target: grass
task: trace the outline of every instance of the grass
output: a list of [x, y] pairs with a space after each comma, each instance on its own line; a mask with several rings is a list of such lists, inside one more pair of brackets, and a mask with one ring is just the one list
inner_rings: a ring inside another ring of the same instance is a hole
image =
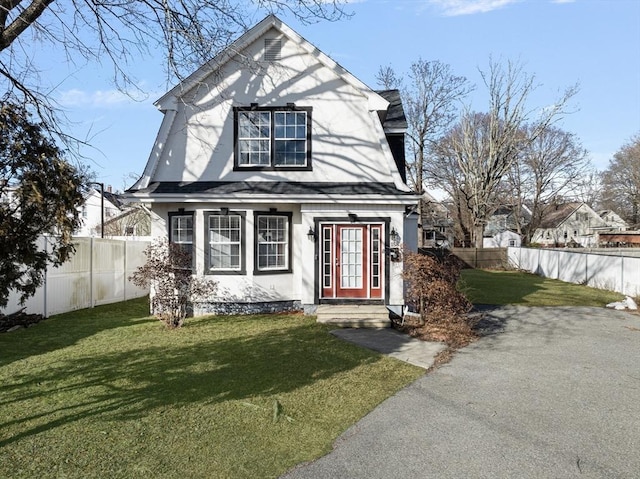
[[473, 304], [492, 304], [496, 305], [513, 304], [519, 304], [531, 306], [604, 306], [608, 303], [623, 299], [622, 294], [541, 277], [533, 274], [516, 271], [468, 269], [462, 271], [462, 277], [459, 287]]
[[0, 477], [46, 477], [120, 478], [151, 477], [210, 478], [277, 477], [295, 464], [315, 459], [329, 452], [336, 437], [379, 403], [424, 373], [420, 369], [341, 341], [328, 334], [328, 328], [300, 315], [206, 317], [188, 320], [184, 327], [176, 331], [165, 330], [157, 320], [148, 317], [146, 300], [142, 299], [59, 315], [27, 329], [0, 335]]

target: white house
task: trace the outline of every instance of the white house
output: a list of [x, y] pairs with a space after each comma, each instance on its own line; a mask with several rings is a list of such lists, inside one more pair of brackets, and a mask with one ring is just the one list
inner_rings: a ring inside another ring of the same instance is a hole
[[624, 231], [628, 230], [628, 226], [625, 220], [620, 217], [615, 211], [611, 210], [603, 210], [599, 212], [600, 216], [605, 222], [610, 231], [611, 232], [615, 232]]
[[610, 230], [605, 221], [591, 208], [587, 204], [579, 202], [571, 202], [563, 204], [556, 205], [546, 211], [539, 228], [536, 229], [530, 242], [548, 246], [564, 246], [573, 245], [587, 247], [598, 246], [598, 232]]
[[518, 227], [518, 223], [522, 224], [529, 221], [530, 216], [530, 212], [526, 206], [522, 205], [521, 211], [522, 216], [519, 220], [516, 216], [513, 208], [508, 206], [502, 206], [492, 213], [487, 222], [484, 233], [483, 244], [483, 248], [495, 248], [520, 247], [522, 242], [522, 236], [516, 232]]
[[[81, 226], [74, 232], [74, 236], [81, 237], [101, 236], [101, 232], [102, 220], [106, 222], [120, 213], [120, 209], [116, 199], [110, 191], [103, 191], [104, 198], [101, 202], [101, 193], [98, 189], [91, 188], [85, 197], [85, 202], [81, 208], [80, 214], [81, 222]], [[104, 207], [104, 218], [101, 212]]]
[[322, 303], [370, 303], [384, 305], [399, 313], [404, 303], [400, 244], [403, 240], [406, 210], [419, 201], [404, 182], [404, 136], [406, 124], [398, 91], [375, 92], [271, 14], [155, 103], [164, 116], [151, 154], [140, 180], [126, 192], [129, 199], [149, 204], [153, 214], [152, 236], [168, 235], [170, 241], [184, 245], [193, 252], [194, 271], [220, 282], [217, 295], [194, 305], [194, 315], [215, 312], [304, 310], [311, 313]]
[[508, 230], [504, 230], [497, 232], [492, 236], [483, 238], [483, 248], [496, 248], [517, 247], [521, 247], [522, 239], [520, 235], [512, 231]]

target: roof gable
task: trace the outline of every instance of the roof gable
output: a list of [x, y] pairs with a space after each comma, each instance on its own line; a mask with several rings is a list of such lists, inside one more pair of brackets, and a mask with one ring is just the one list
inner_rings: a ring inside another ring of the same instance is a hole
[[339, 77], [358, 91], [368, 99], [370, 111], [386, 111], [390, 102], [362, 82], [284, 23], [276, 16], [271, 14], [246, 32], [225, 49], [158, 99], [154, 104], [162, 111], [175, 110], [178, 99], [188, 94], [214, 72], [220, 70], [231, 60], [239, 55], [270, 30], [274, 29], [311, 55], [324, 66], [335, 73]]
[[583, 203], [572, 202], [570, 203], [556, 205], [555, 208], [546, 212], [540, 224], [540, 228], [556, 228], [569, 218]]
[[583, 213], [588, 214], [592, 221], [591, 225], [592, 227], [601, 226], [605, 223], [597, 212], [596, 212], [585, 203], [583, 202], [571, 202], [557, 205], [545, 213], [540, 224], [539, 228], [548, 229], [552, 229], [560, 227], [574, 216], [574, 214], [581, 210]]

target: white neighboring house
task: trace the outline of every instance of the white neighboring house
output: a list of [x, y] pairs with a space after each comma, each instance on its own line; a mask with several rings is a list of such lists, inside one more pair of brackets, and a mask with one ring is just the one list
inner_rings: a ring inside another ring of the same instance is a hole
[[599, 212], [600, 217], [604, 220], [610, 232], [627, 231], [628, 227], [627, 223], [615, 212], [612, 210], [603, 210]]
[[[522, 242], [522, 238], [520, 234], [516, 233], [518, 222], [515, 217], [513, 208], [508, 206], [500, 206], [489, 218], [484, 232], [483, 243], [483, 248], [495, 248], [520, 247]], [[530, 216], [530, 212], [527, 207], [523, 205], [522, 210], [524, 217], [520, 219], [520, 223], [528, 222]]]
[[595, 211], [586, 204], [581, 202], [572, 202], [556, 205], [546, 211], [539, 228], [536, 229], [530, 242], [548, 246], [571, 246], [594, 247], [598, 245], [598, 233], [609, 231], [609, 226]]
[[506, 230], [495, 233], [492, 237], [483, 237], [483, 248], [497, 248], [516, 247], [520, 247], [522, 240], [520, 235], [512, 231]]
[[217, 295], [194, 304], [194, 315], [211, 313], [298, 310], [313, 312], [319, 304], [377, 303], [401, 314], [403, 304], [402, 257], [400, 250], [407, 209], [416, 205], [418, 200], [405, 183], [404, 160], [405, 119], [398, 91], [374, 91], [271, 14], [155, 103], [165, 116], [142, 177], [126, 194], [129, 200], [148, 204], [153, 213], [152, 236], [164, 236], [192, 251], [195, 274], [211, 277], [219, 283]]
[[[91, 188], [87, 194], [85, 202], [80, 211], [81, 225], [73, 234], [77, 237], [92, 237], [101, 236], [101, 209], [102, 207], [100, 190]], [[104, 190], [104, 221], [106, 222], [120, 213], [120, 209], [117, 203], [117, 198], [109, 190]]]

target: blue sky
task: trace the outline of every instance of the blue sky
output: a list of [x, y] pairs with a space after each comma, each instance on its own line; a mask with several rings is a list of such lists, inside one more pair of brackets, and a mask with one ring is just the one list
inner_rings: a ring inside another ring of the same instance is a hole
[[[579, 83], [580, 90], [573, 103], [577, 111], [563, 119], [559, 126], [577, 135], [597, 168], [604, 169], [613, 154], [640, 129], [640, 0], [359, 0], [346, 7], [355, 13], [352, 18], [333, 23], [325, 22], [305, 26], [286, 16], [282, 17], [291, 27], [371, 87], [376, 88], [375, 75], [380, 65], [390, 65], [399, 72], [406, 72], [411, 62], [419, 58], [449, 63], [456, 74], [465, 76], [479, 87], [471, 99], [474, 110], [486, 110], [479, 70], [488, 68], [489, 59], [521, 62], [526, 72], [534, 74], [539, 87], [532, 99], [531, 107], [539, 107], [550, 103], [568, 86]], [[117, 91], [110, 82], [111, 71], [108, 64], [69, 68], [65, 61], [57, 61], [52, 51], [50, 65], [43, 68], [43, 77], [57, 86], [52, 94], [66, 110], [75, 136], [89, 139], [95, 148], [82, 151], [99, 179], [119, 190], [133, 183], [124, 176], [142, 173], [162, 118], [152, 103], [169, 88], [163, 81], [161, 58], [142, 58], [131, 71], [146, 94], [135, 101]]]

